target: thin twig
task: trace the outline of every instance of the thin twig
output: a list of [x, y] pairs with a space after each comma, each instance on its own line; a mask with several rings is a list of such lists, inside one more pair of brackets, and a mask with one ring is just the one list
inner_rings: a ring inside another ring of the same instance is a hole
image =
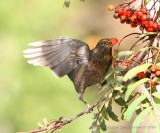
[[[138, 63], [139, 62], [142, 62], [146, 55], [148, 51], [147, 49], [146, 52], [145, 50], [139, 59]], [[154, 37], [152, 40], [151, 39], [148, 45], [148, 47], [152, 46], [154, 41]]]
[[[53, 125], [50, 129], [48, 128], [46, 127], [31, 131], [27, 132], [16, 132], [19, 133], [38, 133], [49, 130], [52, 132], [56, 131], [57, 129], [61, 129], [63, 126], [68, 124], [75, 120], [81, 116], [85, 114], [87, 114], [91, 112], [91, 110], [92, 112], [94, 108], [107, 99], [109, 98], [105, 97], [104, 99], [100, 100], [99, 101], [95, 103], [91, 106], [88, 108], [84, 110], [78, 114], [72, 117], [65, 120], [60, 120], [55, 123], [55, 125]], [[51, 125], [49, 123], [48, 127]], [[52, 123], [54, 122], [49, 122]]]

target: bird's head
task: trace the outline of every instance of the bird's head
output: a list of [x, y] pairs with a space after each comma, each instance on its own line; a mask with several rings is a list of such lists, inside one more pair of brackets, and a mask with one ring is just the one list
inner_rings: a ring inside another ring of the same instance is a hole
[[103, 38], [105, 39], [101, 39], [97, 44], [98, 47], [111, 47], [118, 43], [118, 42], [117, 38]]

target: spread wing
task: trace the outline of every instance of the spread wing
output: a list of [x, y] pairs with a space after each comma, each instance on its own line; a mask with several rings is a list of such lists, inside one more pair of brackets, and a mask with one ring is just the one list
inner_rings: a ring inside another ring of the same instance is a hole
[[53, 40], [48, 40], [44, 41], [36, 42], [28, 44], [30, 46], [32, 46], [33, 47], [24, 51], [24, 57], [28, 59], [28, 63], [37, 66], [46, 66], [50, 68], [54, 73], [56, 76], [61, 77], [67, 74], [73, 70], [79, 65], [80, 65], [84, 66], [88, 64], [89, 56], [90, 52], [89, 48], [87, 44], [79, 40], [68, 38], [63, 38], [59, 39]]

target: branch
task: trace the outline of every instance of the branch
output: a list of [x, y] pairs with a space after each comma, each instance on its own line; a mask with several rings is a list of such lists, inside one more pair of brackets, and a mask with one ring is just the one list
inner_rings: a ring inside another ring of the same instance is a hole
[[[139, 59], [138, 63], [139, 62], [142, 62], [146, 55], [148, 51], [147, 50], [144, 52], [143, 53]], [[148, 45], [148, 47], [152, 46], [154, 41], [154, 37], [152, 40], [151, 39]]]
[[45, 127], [35, 130], [27, 132], [16, 132], [19, 133], [39, 133], [45, 131], [51, 131], [52, 133], [58, 129], [60, 129], [64, 126], [70, 123], [75, 120], [81, 116], [84, 116], [82, 115], [87, 114], [91, 112], [91, 110], [92, 112], [94, 108], [107, 99], [109, 98], [107, 97], [103, 98], [105, 99], [99, 100], [99, 101], [95, 103], [91, 106], [88, 108], [84, 110], [78, 114], [70, 118], [64, 120], [63, 121], [61, 117], [60, 119], [56, 121], [51, 121], [48, 125], [47, 123], [47, 127]]

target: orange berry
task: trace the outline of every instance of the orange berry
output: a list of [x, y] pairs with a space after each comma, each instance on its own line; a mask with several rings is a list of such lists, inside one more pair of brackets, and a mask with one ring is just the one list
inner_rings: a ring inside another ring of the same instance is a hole
[[154, 81], [150, 79], [148, 82], [149, 83], [153, 86], [157, 86], [159, 83]]
[[155, 73], [157, 77], [160, 77], [160, 71], [156, 71]]
[[157, 70], [156, 66], [154, 64], [150, 69], [151, 71], [155, 73]]
[[108, 9], [111, 11], [113, 11], [115, 9], [114, 5], [108, 5]]
[[119, 17], [119, 14], [117, 13], [116, 13], [112, 16], [116, 19], [120, 18]]
[[160, 65], [157, 65], [156, 68], [157, 71], [160, 71]]

